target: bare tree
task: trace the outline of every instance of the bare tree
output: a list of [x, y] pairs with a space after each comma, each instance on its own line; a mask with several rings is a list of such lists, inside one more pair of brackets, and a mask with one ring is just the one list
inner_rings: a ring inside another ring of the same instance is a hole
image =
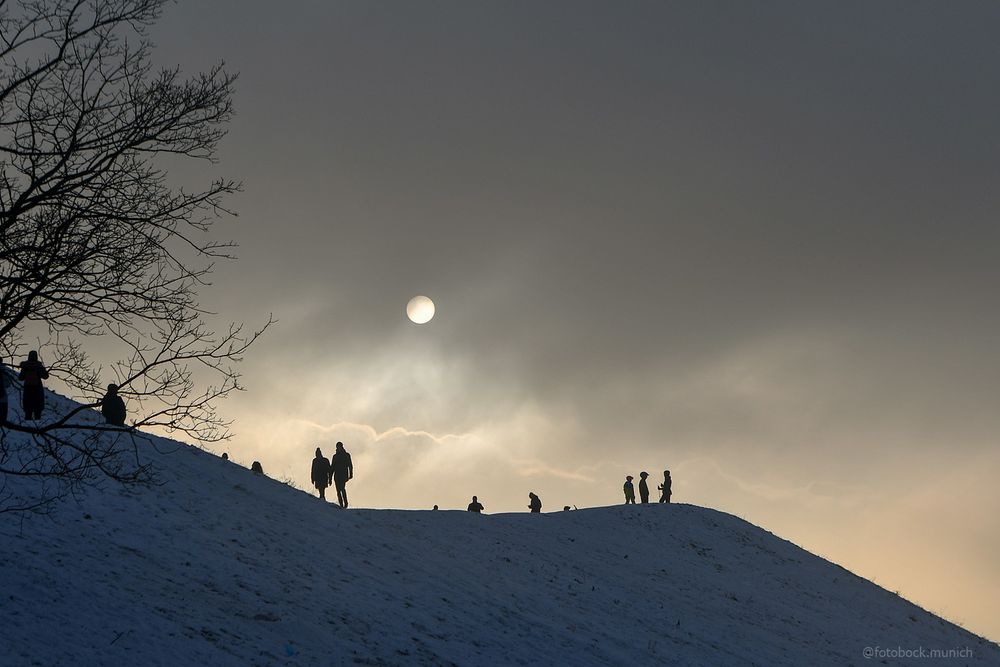
[[[211, 239], [212, 224], [226, 214], [225, 198], [239, 189], [238, 183], [219, 178], [194, 191], [173, 185], [163, 165], [165, 160], [192, 159], [211, 162], [232, 113], [233, 76], [220, 65], [186, 79], [178, 69], [157, 70], [152, 66], [147, 29], [157, 20], [167, 0], [0, 0], [0, 347], [5, 359], [15, 360], [29, 348], [29, 331], [37, 330], [51, 371], [83, 405], [37, 422], [8, 423], [0, 447], [0, 509], [32, 505], [9, 490], [15, 477], [41, 480], [46, 490], [35, 495], [41, 505], [97, 474], [128, 484], [150, 480], [149, 470], [137, 456], [134, 428], [159, 427], [205, 442], [228, 437], [227, 423], [215, 412], [215, 402], [241, 387], [234, 365], [268, 325], [248, 334], [237, 324], [216, 335], [208, 325], [197, 297], [216, 261], [231, 258], [232, 244]], [[134, 417], [132, 428], [110, 427], [92, 418], [109, 377], [119, 385]], [[121, 358], [102, 365], [85, 353], [85, 342], [97, 336], [115, 340]]]

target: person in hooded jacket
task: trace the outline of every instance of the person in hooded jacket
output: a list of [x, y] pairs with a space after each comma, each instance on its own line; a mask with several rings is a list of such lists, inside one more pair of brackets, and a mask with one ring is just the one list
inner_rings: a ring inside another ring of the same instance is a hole
[[323, 455], [320, 448], [316, 447], [315, 456], [312, 462], [311, 473], [311, 479], [319, 494], [319, 498], [325, 500], [325, 489], [328, 487], [331, 470], [329, 461]]
[[540, 513], [542, 505], [540, 499], [537, 495], [532, 492], [529, 492], [529, 496], [530, 502], [528, 507], [529, 507], [531, 513]]
[[118, 393], [119, 385], [112, 383], [107, 386], [107, 392], [101, 401], [101, 412], [108, 424], [120, 426], [124, 426], [126, 417], [126, 408], [123, 400]]
[[640, 473], [639, 491], [640, 499], [641, 503], [645, 504], [649, 502], [649, 489], [647, 484], [646, 479], [649, 476], [647, 472], [644, 471]]
[[330, 480], [335, 484], [337, 491], [338, 502], [341, 507], [346, 509], [348, 506], [348, 498], [346, 492], [346, 483], [353, 478], [353, 466], [350, 454], [345, 450], [342, 442], [337, 442], [335, 452], [331, 459], [331, 465]]
[[44, 390], [42, 381], [49, 378], [49, 372], [39, 360], [37, 351], [30, 351], [26, 361], [21, 362], [18, 379], [23, 381], [22, 403], [26, 420], [36, 420], [41, 418], [41, 414], [44, 407]]

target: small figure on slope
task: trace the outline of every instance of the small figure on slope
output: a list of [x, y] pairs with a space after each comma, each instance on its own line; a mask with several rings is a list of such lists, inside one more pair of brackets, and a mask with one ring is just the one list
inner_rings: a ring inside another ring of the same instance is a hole
[[477, 513], [481, 513], [485, 509], [483, 505], [479, 502], [477, 496], [472, 496], [472, 502], [468, 506], [467, 511]]
[[634, 487], [632, 482], [633, 478], [632, 476], [627, 476], [623, 488], [625, 499], [625, 504], [635, 504], [635, 498]]
[[659, 500], [660, 503], [670, 503], [672, 482], [669, 470], [664, 470], [664, 482], [656, 488], [661, 491], [661, 496]]
[[331, 459], [331, 465], [330, 480], [335, 484], [337, 491], [338, 502], [341, 507], [346, 509], [348, 506], [348, 498], [346, 492], [346, 483], [353, 478], [353, 466], [350, 454], [345, 450], [342, 442], [337, 442], [335, 452]]
[[646, 479], [649, 476], [647, 472], [644, 471], [640, 473], [639, 491], [640, 499], [641, 503], [645, 504], [649, 502], [649, 489], [647, 484]]
[[530, 501], [528, 508], [529, 507], [531, 513], [540, 513], [542, 505], [540, 499], [537, 495], [532, 492], [528, 493]]
[[112, 383], [107, 386], [107, 392], [101, 400], [101, 412], [104, 417], [107, 424], [121, 426], [125, 426], [126, 412], [126, 408], [123, 400], [118, 393], [119, 385]]
[[329, 461], [324, 457], [319, 447], [317, 447], [315, 453], [315, 457], [312, 462], [311, 473], [311, 480], [319, 494], [319, 498], [325, 500], [325, 489], [328, 487], [331, 473], [331, 469]]
[[37, 351], [30, 351], [27, 360], [20, 363], [20, 370], [18, 378], [23, 381], [23, 389], [22, 402], [25, 420], [36, 420], [41, 418], [41, 414], [44, 407], [44, 390], [42, 381], [49, 378], [49, 372], [39, 360]]

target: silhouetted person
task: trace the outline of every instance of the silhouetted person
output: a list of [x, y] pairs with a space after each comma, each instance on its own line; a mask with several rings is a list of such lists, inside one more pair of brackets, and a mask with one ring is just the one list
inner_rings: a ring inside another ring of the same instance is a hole
[[529, 496], [530, 502], [528, 507], [529, 507], [531, 513], [540, 513], [542, 505], [540, 499], [537, 495], [532, 492], [529, 492]]
[[101, 412], [108, 424], [124, 426], [126, 417], [126, 408], [123, 400], [118, 393], [119, 388], [117, 384], [112, 383], [108, 385], [107, 392], [101, 402]]
[[228, 453], [224, 452], [221, 456], [222, 459], [228, 461], [229, 459]]
[[348, 498], [346, 492], [346, 483], [353, 478], [353, 466], [350, 454], [345, 450], [342, 442], [337, 442], [335, 452], [331, 459], [331, 468], [330, 477], [336, 486], [339, 505], [343, 508], [348, 508]]
[[330, 462], [322, 455], [321, 449], [317, 447], [314, 458], [312, 462], [311, 475], [311, 479], [319, 494], [319, 498], [325, 500], [325, 490], [329, 485], [329, 480], [331, 472]]
[[44, 407], [44, 391], [42, 381], [48, 379], [49, 375], [43, 364], [39, 361], [37, 351], [30, 351], [28, 359], [20, 364], [20, 370], [18, 378], [23, 381], [22, 402], [25, 420], [35, 420], [41, 418], [41, 413]]
[[261, 463], [258, 461], [254, 461], [251, 466], [251, 470], [254, 474], [258, 475], [262, 475], [264, 474]]
[[649, 489], [647, 484], [646, 479], [649, 476], [647, 472], [644, 471], [640, 473], [639, 492], [640, 498], [640, 502], [644, 504], [649, 502]]
[[564, 505], [563, 511], [570, 511], [570, 506], [566, 505], [565, 507]]
[[633, 477], [631, 476], [627, 476], [623, 488], [625, 499], [625, 504], [635, 504], [635, 498], [634, 487], [632, 483]]
[[479, 502], [477, 496], [472, 496], [472, 502], [468, 506], [467, 511], [477, 513], [481, 513], [485, 509], [483, 505]]
[[437, 511], [439, 509], [438, 505], [435, 504], [432, 509], [435, 511]]
[[664, 470], [664, 479], [663, 484], [657, 487], [661, 492], [661, 496], [659, 500], [660, 503], [669, 503], [671, 496], [671, 488], [672, 482], [669, 470]]

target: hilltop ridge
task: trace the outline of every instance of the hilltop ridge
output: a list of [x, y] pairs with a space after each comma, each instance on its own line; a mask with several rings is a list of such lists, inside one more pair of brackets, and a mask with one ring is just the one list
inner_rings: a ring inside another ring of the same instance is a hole
[[0, 665], [482, 665], [521, 664], [613, 665], [631, 663], [698, 665], [865, 665], [865, 650], [965, 651], [939, 662], [925, 656], [874, 658], [878, 665], [999, 665], [1000, 648], [823, 559], [739, 518], [714, 510], [683, 504], [609, 507], [543, 514], [474, 515], [463, 511], [344, 510], [191, 446], [155, 437], [143, 450], [158, 471], [158, 486], [128, 489], [112, 485], [87, 490], [49, 517], [0, 513], [4, 559], [0, 622]]

